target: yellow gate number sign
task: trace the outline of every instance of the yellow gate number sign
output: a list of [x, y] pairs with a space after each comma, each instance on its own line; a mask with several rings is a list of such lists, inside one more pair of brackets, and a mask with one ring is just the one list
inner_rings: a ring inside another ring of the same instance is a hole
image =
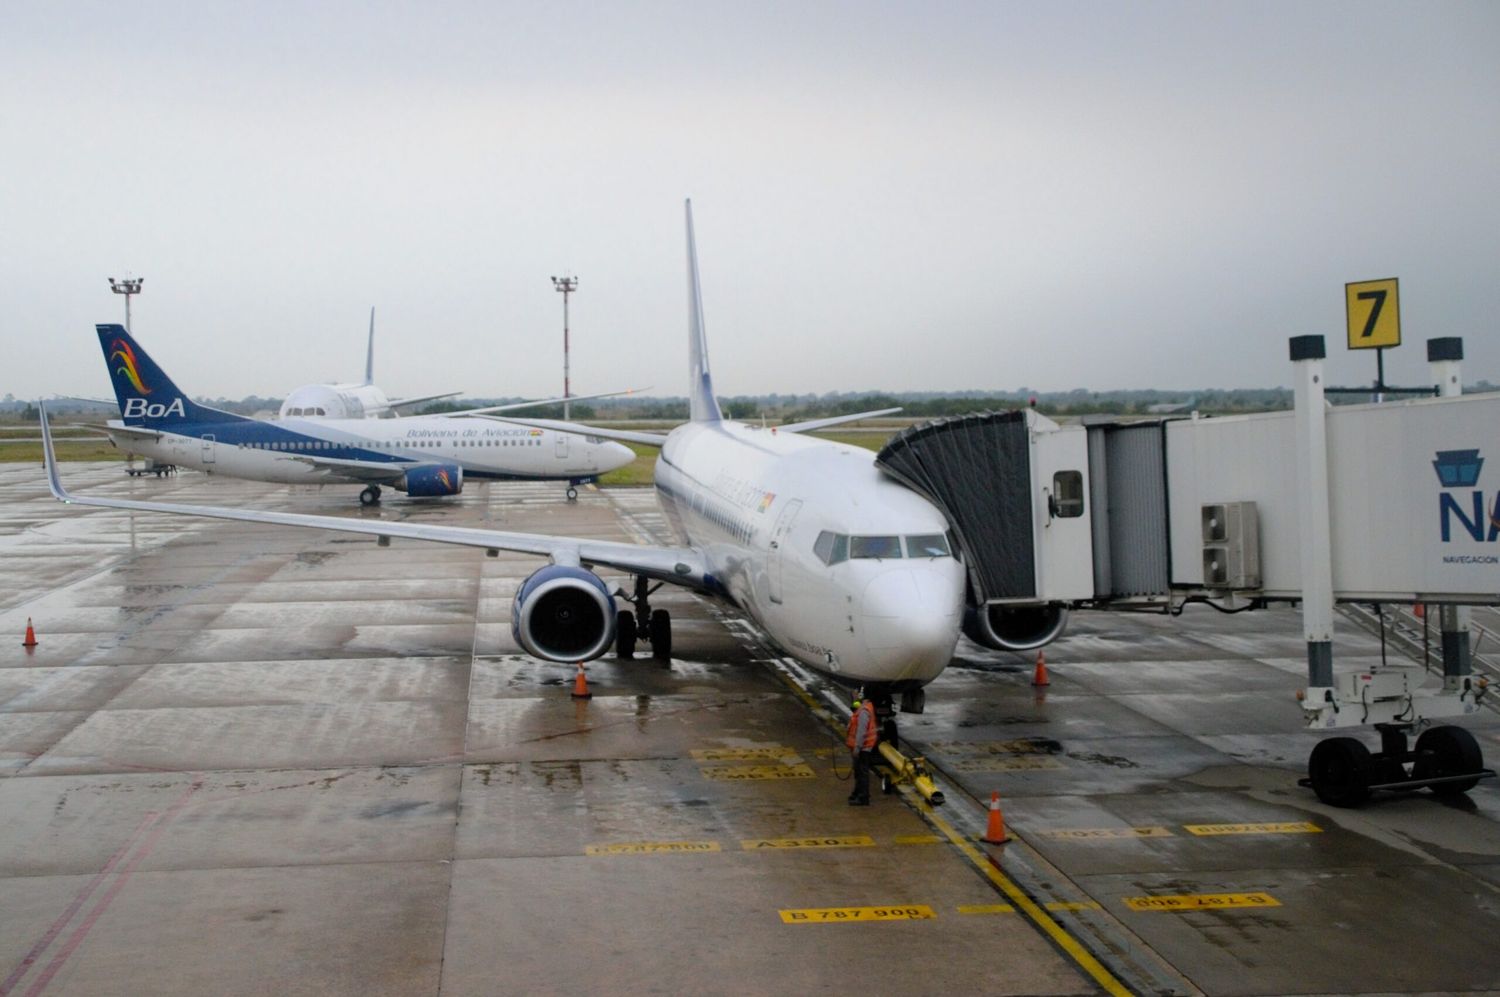
[[1399, 346], [1401, 342], [1398, 291], [1398, 279], [1392, 278], [1346, 284], [1346, 311], [1348, 331], [1348, 345], [1350, 349], [1387, 348]]

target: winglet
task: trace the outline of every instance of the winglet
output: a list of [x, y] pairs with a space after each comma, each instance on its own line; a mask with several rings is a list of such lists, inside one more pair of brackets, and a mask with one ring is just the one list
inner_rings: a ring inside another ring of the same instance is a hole
[[709, 366], [703, 317], [702, 300], [697, 260], [691, 202], [689, 198], [686, 202], [686, 224], [688, 271], [688, 296], [690, 336], [690, 378], [689, 395], [690, 417], [693, 422], [722, 422], [722, 415], [714, 394]]
[[369, 332], [367, 346], [367, 358], [365, 372], [364, 385], [373, 385], [373, 345], [375, 310], [373, 305], [370, 312]]
[[72, 498], [63, 487], [59, 476], [47, 414], [44, 402], [39, 401], [40, 425], [42, 434], [44, 462], [47, 475], [49, 488], [54, 497], [65, 503], [71, 502]]

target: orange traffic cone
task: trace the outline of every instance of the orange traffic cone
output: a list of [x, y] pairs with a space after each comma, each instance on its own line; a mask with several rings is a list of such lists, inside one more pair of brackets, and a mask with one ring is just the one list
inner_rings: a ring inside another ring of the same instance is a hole
[[1412, 610], [1414, 616], [1418, 619], [1423, 619], [1425, 616], [1425, 604], [1418, 602], [1413, 605]]
[[1037, 686], [1049, 686], [1050, 683], [1046, 666], [1044, 653], [1039, 651], [1037, 657], [1032, 685]]
[[987, 830], [981, 841], [992, 844], [1004, 844], [1008, 839], [1003, 816], [1000, 808], [998, 791], [993, 791], [989, 808]]
[[31, 618], [28, 617], [24, 638], [22, 646], [29, 648], [37, 646], [38, 642], [36, 638]]
[[592, 698], [592, 694], [589, 690], [585, 675], [583, 663], [578, 662], [572, 698], [577, 699], [588, 699]]

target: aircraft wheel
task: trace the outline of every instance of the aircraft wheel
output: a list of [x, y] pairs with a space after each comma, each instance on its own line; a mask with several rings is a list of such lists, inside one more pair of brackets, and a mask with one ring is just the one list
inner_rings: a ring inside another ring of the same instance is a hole
[[1370, 753], [1363, 743], [1354, 738], [1340, 737], [1320, 741], [1312, 751], [1309, 763], [1309, 776], [1312, 787], [1320, 800], [1328, 805], [1347, 808], [1357, 806], [1369, 798], [1373, 765]]
[[633, 658], [637, 638], [635, 617], [632, 611], [622, 610], [617, 615], [616, 652], [618, 658], [625, 659]]
[[368, 486], [359, 494], [359, 499], [362, 506], [372, 506], [378, 504], [380, 500], [380, 493], [378, 489], [373, 486]]
[[578, 497], [578, 492], [576, 487], [569, 486], [566, 492], [566, 497], [568, 501], [576, 501]]
[[1482, 752], [1472, 734], [1465, 728], [1449, 725], [1430, 728], [1419, 735], [1415, 747], [1416, 759], [1413, 770], [1413, 778], [1426, 778], [1476, 773], [1475, 778], [1431, 786], [1432, 791], [1436, 796], [1447, 797], [1462, 794], [1475, 787], [1479, 780], [1477, 774], [1482, 768]]
[[671, 660], [672, 640], [670, 617], [668, 610], [659, 609], [652, 611], [650, 618], [650, 641], [652, 645], [653, 658], [667, 663]]

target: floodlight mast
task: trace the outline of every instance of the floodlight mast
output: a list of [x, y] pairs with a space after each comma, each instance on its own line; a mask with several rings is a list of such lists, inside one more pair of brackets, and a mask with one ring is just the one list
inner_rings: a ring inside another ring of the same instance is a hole
[[569, 350], [569, 295], [577, 289], [579, 279], [575, 276], [560, 277], [552, 276], [551, 280], [556, 291], [563, 294], [564, 308], [564, 371], [563, 416], [565, 421], [570, 418], [569, 404], [568, 399], [570, 395]]
[[125, 296], [126, 321], [125, 325], [127, 333], [131, 332], [131, 296], [141, 293], [144, 278], [137, 278], [127, 277], [118, 281], [114, 278], [107, 278], [113, 292]]

